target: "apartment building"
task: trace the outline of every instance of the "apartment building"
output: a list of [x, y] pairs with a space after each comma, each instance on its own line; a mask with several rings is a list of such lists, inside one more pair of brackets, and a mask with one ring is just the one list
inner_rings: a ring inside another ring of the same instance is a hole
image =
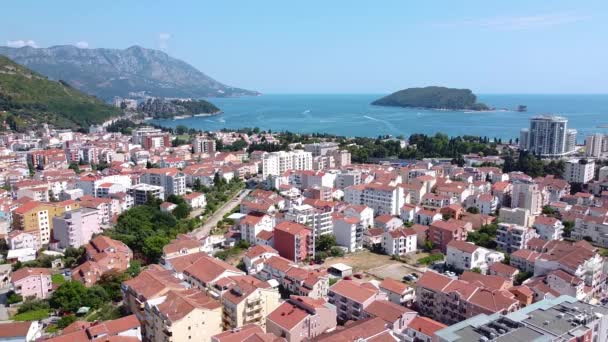
[[366, 206], [360, 205], [353, 205], [351, 204], [344, 208], [342, 214], [346, 217], [354, 217], [359, 220], [361, 226], [365, 229], [373, 227], [374, 223], [374, 213], [372, 208]]
[[496, 241], [498, 247], [502, 250], [508, 253], [512, 253], [525, 247], [530, 240], [539, 236], [534, 229], [521, 226], [514, 224], [500, 223], [497, 230]]
[[348, 187], [344, 189], [345, 196], [344, 197], [346, 202], [350, 204], [363, 205], [367, 206], [373, 209], [374, 213], [378, 215], [385, 214], [398, 216], [400, 213], [400, 208], [405, 204], [405, 200], [403, 188], [396, 186], [386, 185], [375, 183], [363, 184]]
[[202, 252], [195, 255], [191, 255], [183, 257], [186, 265], [176, 265], [175, 260], [171, 261], [177, 274], [180, 273], [186, 283], [192, 287], [197, 288], [209, 294], [215, 298], [219, 298], [222, 291], [221, 285], [215, 286], [220, 282], [225, 281], [226, 278], [234, 276], [242, 276], [246, 274], [237, 268], [217, 258], [210, 256]]
[[267, 281], [274, 279], [278, 280], [280, 284], [291, 294], [301, 296], [305, 296], [313, 298], [323, 298], [327, 296], [329, 285], [329, 276], [326, 271], [321, 269], [313, 270], [307, 270], [299, 267], [291, 261], [279, 256], [272, 256], [264, 262], [262, 271], [258, 272], [256, 275], [259, 279]]
[[314, 235], [310, 228], [299, 223], [288, 221], [283, 221], [275, 226], [274, 233], [274, 248], [278, 251], [280, 256], [295, 262], [300, 262], [310, 257], [314, 256], [314, 250], [315, 246], [314, 241]]
[[529, 210], [532, 215], [537, 215], [541, 213], [543, 201], [542, 194], [536, 182], [520, 179], [513, 181], [513, 188], [511, 202], [511, 208], [520, 208]]
[[178, 278], [174, 277], [172, 272], [163, 268], [160, 265], [152, 264], [144, 270], [137, 276], [122, 283], [121, 287], [123, 295], [123, 301], [128, 311], [136, 315], [142, 327], [142, 335], [146, 335], [145, 331], [147, 316], [144, 310], [148, 301], [155, 302], [160, 298], [165, 297], [169, 291], [179, 291], [187, 289]]
[[158, 199], [165, 200], [165, 191], [164, 187], [160, 186], [150, 185], [151, 184], [139, 183], [141, 184], [134, 185], [128, 189], [128, 193], [133, 199], [134, 205], [142, 205], [147, 203], [151, 199]]
[[440, 249], [444, 254], [447, 250], [447, 246], [452, 240], [466, 241], [469, 231], [472, 231], [472, 224], [468, 222], [452, 219], [448, 221], [439, 220], [431, 223], [428, 230], [428, 239], [432, 242], [435, 247]]
[[336, 307], [328, 303], [322, 298], [315, 299], [307, 297], [297, 296], [292, 296], [268, 315], [266, 323], [266, 331], [275, 335], [283, 337], [289, 342], [299, 342], [312, 340], [322, 334], [333, 330], [337, 327], [336, 314]]
[[528, 227], [532, 226], [534, 220], [530, 213], [529, 209], [517, 208], [501, 208], [499, 211], [499, 218], [500, 222], [518, 225], [519, 226]]
[[274, 228], [275, 224], [275, 218], [269, 215], [262, 213], [255, 212], [251, 212], [240, 219], [236, 225], [241, 234], [241, 239], [247, 241], [251, 244], [256, 244], [257, 240], [257, 235], [262, 231], [267, 231], [272, 232]]
[[389, 255], [396, 255], [403, 256], [409, 254], [415, 253], [417, 249], [417, 239], [418, 239], [416, 231], [410, 228], [401, 228], [383, 232], [382, 243], [382, 247], [385, 253]]
[[337, 245], [347, 248], [349, 252], [354, 252], [361, 249], [363, 246], [363, 235], [365, 230], [358, 219], [355, 217], [347, 217], [337, 214], [333, 217], [333, 232], [335, 236]]
[[387, 295], [387, 299], [393, 303], [400, 305], [411, 305], [415, 299], [415, 295], [414, 288], [402, 282], [389, 277], [386, 277], [379, 285], [379, 290]]
[[339, 173], [336, 177], [336, 188], [340, 189], [344, 189], [348, 187], [358, 185], [362, 183], [361, 176], [362, 178], [361, 172], [357, 170], [350, 170], [344, 171]]
[[283, 151], [273, 152], [263, 156], [262, 159], [262, 175], [265, 180], [269, 175], [278, 176], [289, 170], [313, 170], [312, 153], [301, 150], [296, 150], [294, 151]]
[[486, 274], [490, 266], [495, 263], [499, 263], [504, 260], [504, 256], [502, 253], [481, 247], [469, 242], [457, 240], [454, 240], [447, 244], [446, 265], [460, 271], [479, 269], [484, 274]]
[[203, 154], [207, 154], [211, 156], [215, 155], [216, 148], [216, 144], [215, 140], [211, 138], [206, 136], [198, 135], [193, 138], [191, 142], [194, 153], [198, 154], [202, 153]]
[[282, 339], [277, 339], [276, 335], [271, 333], [267, 333], [259, 326], [255, 324], [249, 324], [240, 328], [231, 330], [225, 331], [219, 334], [212, 336], [211, 342], [226, 342], [249, 341], [271, 341], [276, 342], [285, 341]]
[[11, 283], [15, 293], [23, 297], [23, 298], [34, 297], [38, 299], [45, 299], [50, 296], [53, 290], [53, 286], [52, 282], [50, 269], [46, 268], [35, 268], [25, 267], [11, 273]]
[[158, 298], [154, 301], [148, 301], [145, 306], [146, 319], [145, 336], [144, 340], [154, 342], [209, 341], [212, 336], [222, 332], [222, 307], [219, 302], [198, 289], [188, 289], [180, 291], [170, 290], [163, 296]]
[[53, 218], [53, 237], [58, 243], [58, 247], [62, 249], [69, 247], [78, 248], [88, 243], [94, 234], [100, 234], [102, 230], [99, 223], [98, 214], [98, 210], [87, 208], [81, 208], [64, 213], [63, 216], [58, 216]]
[[165, 196], [174, 195], [180, 196], [186, 194], [186, 178], [183, 172], [175, 168], [161, 168], [159, 169], [146, 169], [141, 176], [140, 181], [141, 183], [163, 187]]
[[90, 174], [86, 174], [77, 179], [76, 184], [76, 188], [82, 189], [84, 195], [88, 195], [96, 197], [104, 197], [104, 195], [109, 195], [108, 190], [108, 185], [116, 185], [123, 189], [129, 188], [132, 184], [132, 178], [128, 175], [112, 175], [102, 176]]
[[88, 287], [93, 285], [100, 279], [102, 275], [112, 272], [123, 272], [127, 270], [133, 257], [133, 253], [127, 245], [122, 242], [102, 235], [98, 235], [85, 245], [85, 253], [87, 261], [72, 270], [72, 279], [81, 282]]
[[499, 313], [493, 314], [481, 314], [450, 326], [436, 332], [438, 342], [477, 341], [548, 341], [554, 342], [563, 341], [589, 341], [604, 342], [608, 341], [608, 310], [603, 306], [588, 304], [577, 300], [570, 296], [560, 296], [556, 298], [545, 299], [508, 314]]
[[470, 283], [463, 280], [453, 279], [447, 276], [431, 271], [426, 271], [416, 284], [416, 300], [420, 314], [445, 324], [451, 325], [480, 314], [507, 313], [515, 311], [519, 308], [519, 303], [510, 292], [485, 288], [476, 283]]
[[228, 289], [221, 293], [220, 301], [223, 308], [222, 323], [222, 328], [226, 330], [238, 328], [248, 324], [256, 324], [264, 328], [266, 327], [266, 316], [277, 308], [280, 304], [280, 295], [278, 289], [278, 281], [272, 281], [264, 282], [252, 276], [233, 276], [229, 277], [222, 283], [222, 287]]
[[540, 238], [544, 240], [563, 240], [562, 234], [563, 235], [564, 226], [562, 222], [554, 217], [544, 216], [539, 216], [535, 218], [533, 226]]
[[333, 210], [333, 206], [317, 207], [307, 204], [300, 205], [295, 205], [290, 207], [288, 211], [284, 213], [284, 219], [293, 222], [309, 227], [311, 229], [315, 239], [316, 239], [323, 235], [330, 234], [333, 232], [333, 222], [332, 218]]
[[75, 201], [67, 200], [69, 201], [45, 203], [33, 201], [28, 202], [20, 206], [12, 212], [13, 222], [13, 228], [21, 230], [32, 234], [36, 236], [40, 245], [48, 244], [51, 240], [53, 225], [53, 218], [62, 215], [67, 211], [78, 209], [81, 205]]
[[268, 259], [274, 256], [279, 257], [278, 251], [271, 247], [270, 246], [257, 244], [248, 249], [248, 250], [243, 257], [243, 262], [248, 274], [253, 275], [257, 274], [263, 270], [264, 264]]
[[336, 307], [337, 318], [339, 322], [345, 322], [349, 320], [357, 320], [365, 318], [364, 311], [366, 307], [376, 300], [386, 300], [387, 296], [369, 283], [363, 284], [348, 280], [340, 280], [328, 289], [328, 302]]
[[591, 160], [583, 159], [571, 159], [566, 161], [563, 174], [562, 175], [565, 180], [571, 183], [577, 183], [586, 184], [595, 178], [595, 161]]

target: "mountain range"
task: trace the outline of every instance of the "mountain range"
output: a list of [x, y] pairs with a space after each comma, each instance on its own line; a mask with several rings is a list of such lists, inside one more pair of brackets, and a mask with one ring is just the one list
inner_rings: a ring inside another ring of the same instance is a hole
[[225, 85], [208, 76], [184, 61], [172, 57], [162, 51], [133, 46], [126, 49], [82, 49], [68, 44], [46, 48], [34, 48], [29, 46], [18, 48], [0, 47], [0, 55], [5, 55], [14, 61], [54, 80], [61, 80], [82, 91], [108, 101], [116, 96], [125, 98], [143, 95], [158, 97], [181, 98], [228, 97], [259, 95], [258, 92], [246, 90]]

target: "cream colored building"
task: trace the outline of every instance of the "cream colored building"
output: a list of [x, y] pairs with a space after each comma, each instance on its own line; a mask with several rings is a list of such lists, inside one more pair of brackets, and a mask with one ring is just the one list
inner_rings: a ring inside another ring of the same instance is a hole
[[225, 330], [239, 328], [248, 324], [255, 324], [260, 326], [265, 330], [266, 322], [266, 316], [280, 305], [280, 295], [278, 289], [278, 282], [275, 280], [264, 282], [250, 276], [229, 277], [232, 283], [227, 291], [222, 294], [221, 301], [223, 308], [222, 326]]
[[222, 307], [219, 302], [197, 289], [189, 289], [182, 291], [170, 291], [164, 296], [146, 303], [145, 311], [146, 315], [146, 335], [145, 340], [153, 342], [209, 341], [212, 336], [222, 332]]

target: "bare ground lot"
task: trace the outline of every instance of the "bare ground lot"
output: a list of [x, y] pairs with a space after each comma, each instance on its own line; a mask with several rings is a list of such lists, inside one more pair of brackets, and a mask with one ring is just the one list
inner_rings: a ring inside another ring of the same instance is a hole
[[328, 258], [322, 267], [328, 267], [337, 263], [343, 263], [353, 267], [353, 273], [363, 273], [369, 278], [383, 279], [389, 277], [398, 280], [402, 280], [404, 276], [413, 273], [422, 274], [423, 268], [413, 266], [419, 258], [427, 256], [427, 253], [420, 253], [406, 258], [407, 263], [400, 262], [396, 260], [392, 260], [390, 256], [373, 253], [367, 250], [364, 250], [359, 252], [348, 254], [343, 257], [335, 258]]

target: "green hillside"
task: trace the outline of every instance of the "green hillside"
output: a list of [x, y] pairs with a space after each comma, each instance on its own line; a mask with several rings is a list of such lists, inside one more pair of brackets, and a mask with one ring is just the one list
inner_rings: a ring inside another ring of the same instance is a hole
[[73, 88], [63, 81], [52, 81], [16, 63], [4, 56], [0, 55], [0, 110], [8, 113], [4, 118], [11, 128], [20, 131], [24, 130], [30, 126], [42, 123], [48, 123], [60, 128], [70, 128], [87, 127], [93, 124], [101, 123], [114, 116], [120, 115], [120, 110], [104, 103], [95, 97], [87, 95]]

